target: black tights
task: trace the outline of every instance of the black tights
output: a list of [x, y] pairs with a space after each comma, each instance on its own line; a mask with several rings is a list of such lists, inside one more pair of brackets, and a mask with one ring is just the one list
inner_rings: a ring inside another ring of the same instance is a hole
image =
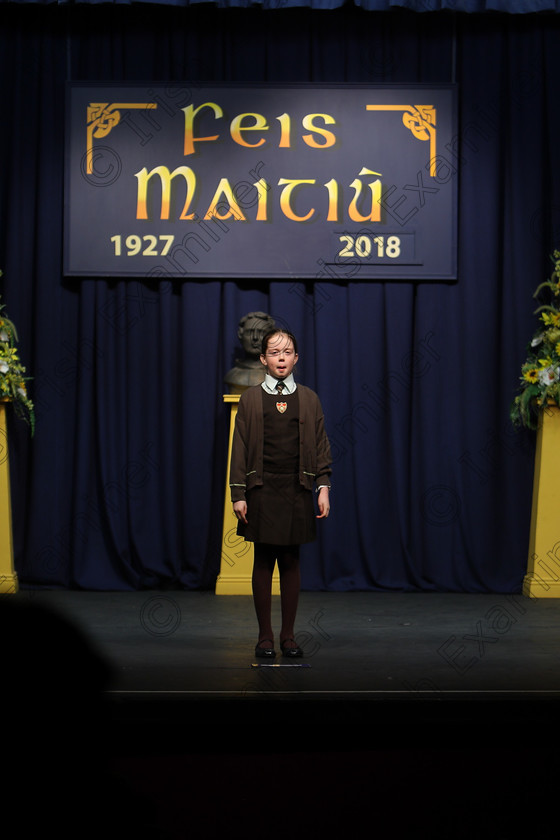
[[252, 580], [253, 596], [259, 629], [259, 641], [266, 639], [274, 640], [271, 619], [271, 601], [272, 579], [276, 560], [278, 564], [280, 579], [282, 624], [280, 634], [280, 642], [294, 638], [294, 627], [298, 605], [300, 584], [299, 546], [282, 546], [254, 543], [254, 562]]

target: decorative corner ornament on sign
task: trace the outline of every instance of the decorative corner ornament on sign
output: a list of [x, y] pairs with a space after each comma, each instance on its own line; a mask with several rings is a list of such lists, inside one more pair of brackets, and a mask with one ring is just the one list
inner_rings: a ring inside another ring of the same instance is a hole
[[119, 124], [121, 117], [119, 109], [135, 109], [152, 110], [157, 108], [157, 103], [90, 103], [87, 109], [87, 146], [86, 150], [87, 162], [87, 174], [92, 174], [93, 168], [93, 138], [99, 139], [106, 137], [115, 126]]
[[435, 177], [437, 169], [436, 164], [436, 108], [431, 105], [374, 105], [368, 104], [365, 110], [374, 111], [403, 111], [402, 122], [407, 127], [418, 140], [430, 140], [430, 177]]

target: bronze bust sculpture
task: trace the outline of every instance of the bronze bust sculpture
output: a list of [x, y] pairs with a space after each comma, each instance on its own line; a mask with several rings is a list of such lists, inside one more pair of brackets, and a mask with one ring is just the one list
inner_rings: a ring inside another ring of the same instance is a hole
[[235, 365], [227, 374], [224, 381], [231, 386], [234, 393], [239, 392], [250, 386], [259, 384], [264, 380], [265, 370], [260, 360], [262, 338], [267, 331], [275, 327], [275, 320], [265, 312], [251, 312], [240, 319], [237, 334], [246, 356], [235, 360]]

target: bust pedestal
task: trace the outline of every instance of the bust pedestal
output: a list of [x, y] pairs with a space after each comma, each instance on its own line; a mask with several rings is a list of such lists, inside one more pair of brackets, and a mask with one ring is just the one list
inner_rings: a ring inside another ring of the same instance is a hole
[[[225, 495], [221, 552], [221, 560], [220, 573], [217, 579], [215, 593], [221, 595], [252, 595], [253, 544], [237, 535], [237, 520], [233, 512], [230, 496], [229, 481], [230, 474], [229, 469], [234, 428], [240, 394], [223, 395], [224, 403], [230, 405], [230, 428]], [[280, 592], [278, 570], [275, 568], [272, 585], [272, 594], [277, 596]]]
[[537, 433], [528, 565], [523, 584], [523, 594], [535, 598], [560, 598], [560, 484], [558, 478], [560, 474], [560, 409], [550, 404], [542, 414]]
[[14, 593], [18, 591], [18, 579], [14, 569], [11, 504], [7, 429], [6, 402], [0, 402], [0, 590], [0, 594]]

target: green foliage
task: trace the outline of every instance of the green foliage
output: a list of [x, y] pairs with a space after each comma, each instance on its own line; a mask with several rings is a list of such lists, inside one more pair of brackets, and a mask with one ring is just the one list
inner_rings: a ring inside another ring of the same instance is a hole
[[21, 362], [16, 344], [18, 338], [15, 326], [5, 312], [5, 306], [0, 303], [0, 399], [8, 401], [13, 404], [16, 414], [29, 424], [33, 435], [35, 427], [34, 405], [28, 395], [26, 383], [30, 378], [25, 376], [26, 369]]

